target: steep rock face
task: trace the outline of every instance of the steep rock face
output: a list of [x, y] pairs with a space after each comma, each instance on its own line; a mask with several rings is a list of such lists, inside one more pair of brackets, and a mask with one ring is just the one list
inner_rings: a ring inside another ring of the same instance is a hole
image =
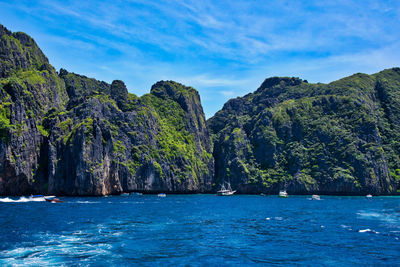
[[400, 163], [399, 158], [399, 117], [400, 69], [395, 68], [372, 75], [357, 74], [329, 84], [311, 84], [297, 78], [283, 78], [275, 77], [266, 79], [257, 91], [240, 98], [229, 100], [219, 112], [208, 121], [214, 144], [213, 152], [215, 158], [216, 184], [229, 180], [233, 187], [244, 193], [276, 193], [284, 188], [291, 194], [308, 194], [312, 193], [325, 194], [393, 194], [399, 186]]
[[[160, 82], [153, 86], [151, 93], [140, 98], [128, 93], [123, 81], [113, 81], [111, 85], [61, 70], [61, 75], [69, 92], [74, 95], [74, 106], [60, 113], [50, 114], [46, 125], [50, 131], [49, 176], [49, 191], [58, 194], [93, 195], [116, 194], [124, 191], [169, 192], [205, 192], [211, 190], [211, 180], [213, 176], [213, 164], [209, 142], [202, 142], [209, 139], [205, 121], [197, 91], [174, 82]], [[168, 95], [159, 96], [154, 91], [161, 92], [166, 87], [174, 87], [176, 96], [185, 95], [187, 108], [183, 109], [177, 101]], [[192, 121], [202, 122], [199, 127], [193, 126]], [[77, 84], [86, 90], [76, 88]], [[195, 110], [200, 113], [189, 112]]]
[[48, 60], [39, 48], [33, 39], [24, 33], [20, 32], [13, 33], [8, 30], [4, 26], [0, 25], [0, 78], [11, 76], [17, 70], [38, 69], [40, 70], [48, 68]]
[[151, 93], [139, 98], [129, 93], [123, 81], [114, 81], [110, 84], [74, 74], [61, 68], [59, 76], [32, 39], [24, 33], [12, 33], [0, 25], [0, 195], [16, 195], [36, 193], [74, 195], [104, 195], [136, 190], [150, 192], [205, 192], [210, 190], [214, 167], [205, 119], [197, 90], [174, 82], [160, 82], [153, 86]]
[[395, 194], [400, 182], [400, 69], [395, 68], [372, 75], [357, 74], [329, 84], [310, 84], [298, 78], [268, 78], [254, 93], [228, 101], [216, 115], [206, 123], [198, 92], [194, 89], [172, 81], [161, 81], [152, 86], [150, 93], [140, 97], [130, 94], [123, 82], [117, 80], [109, 84], [61, 69], [58, 75], [33, 39], [23, 33], [13, 33], [0, 25], [0, 195], [16, 195], [36, 193], [74, 195], [95, 195], [116, 194], [126, 191], [165, 192], [207, 192], [217, 189], [221, 181], [230, 181], [233, 187], [242, 193], [275, 193], [284, 188], [290, 193], [347, 194]]
[[23, 33], [12, 33], [0, 25], [0, 149], [0, 194], [23, 194], [35, 191], [45, 190], [45, 181], [47, 176], [46, 139], [47, 134], [42, 125], [44, 115], [49, 109], [62, 107], [68, 99], [64, 88], [64, 84], [32, 38]]

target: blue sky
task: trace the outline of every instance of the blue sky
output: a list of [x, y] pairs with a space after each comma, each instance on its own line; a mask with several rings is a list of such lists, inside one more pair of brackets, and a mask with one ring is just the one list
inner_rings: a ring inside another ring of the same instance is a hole
[[0, 23], [13, 31], [24, 31], [34, 38], [55, 67], [109, 82], [115, 79], [121, 79], [126, 83], [129, 91], [140, 96], [149, 92], [152, 84], [159, 80], [173, 80], [195, 87], [200, 93], [206, 116], [211, 117], [228, 99], [254, 91], [265, 78], [272, 76], [293, 76], [306, 79], [310, 82], [329, 82], [357, 72], [371, 73], [400, 65], [400, 0], [328, 1], [315, 0], [292, 1], [220, 1], [214, 0], [194, 1], [117, 1], [81, 1], [6, 1], [0, 0]]

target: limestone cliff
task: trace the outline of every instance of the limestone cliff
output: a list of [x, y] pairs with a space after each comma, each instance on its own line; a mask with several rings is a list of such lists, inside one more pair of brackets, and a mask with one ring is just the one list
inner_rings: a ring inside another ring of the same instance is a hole
[[312, 84], [297, 78], [285, 78], [275, 77], [267, 79], [254, 93], [228, 101], [220, 111], [208, 121], [214, 144], [215, 171], [217, 185], [223, 181], [230, 181], [233, 187], [244, 193], [276, 193], [284, 188], [290, 194], [393, 194], [399, 186], [400, 178], [400, 130], [400, 68], [394, 68], [372, 75], [358, 74], [327, 84]]
[[13, 33], [0, 26], [0, 134], [0, 195], [15, 195], [35, 193], [73, 195], [95, 195], [116, 194], [127, 191], [166, 192], [206, 192], [210, 190], [214, 171], [208, 132], [199, 96], [195, 89], [170, 81], [160, 81], [153, 86], [150, 93], [141, 97], [130, 94], [122, 81], [114, 81], [110, 84], [68, 72], [61, 68], [59, 75], [49, 63], [32, 38], [22, 33]]

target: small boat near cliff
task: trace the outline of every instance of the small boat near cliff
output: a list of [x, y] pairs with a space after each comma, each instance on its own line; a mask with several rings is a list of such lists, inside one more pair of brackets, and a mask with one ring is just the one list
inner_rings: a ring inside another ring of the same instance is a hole
[[121, 196], [129, 196], [130, 194], [126, 192], [124, 192], [119, 195]]
[[321, 200], [321, 199], [319, 195], [312, 195], [312, 198], [310, 199], [315, 200]]
[[282, 190], [280, 191], [278, 196], [281, 198], [288, 198], [288, 192], [287, 194], [286, 190]]
[[165, 193], [161, 193], [156, 196], [160, 197], [166, 197], [166, 194]]
[[32, 196], [28, 196], [30, 197], [26, 199], [27, 201], [42, 202], [47, 200], [48, 199], [52, 199], [56, 197], [57, 196], [51, 195], [52, 196], [38, 195], [30, 195]]
[[230, 183], [225, 182], [227, 186], [225, 188], [225, 183], [221, 185], [221, 188], [218, 192], [217, 190], [217, 195], [220, 196], [229, 196], [233, 195], [236, 191], [237, 190], [232, 190]]

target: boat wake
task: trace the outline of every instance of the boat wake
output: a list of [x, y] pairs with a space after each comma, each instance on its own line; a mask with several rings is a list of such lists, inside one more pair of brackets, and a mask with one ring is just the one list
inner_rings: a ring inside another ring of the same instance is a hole
[[9, 203], [17, 203], [34, 202], [44, 202], [45, 200], [45, 198], [43, 197], [29, 198], [31, 197], [21, 197], [18, 199], [12, 199], [8, 197], [4, 198], [0, 198], [0, 202]]
[[0, 251], [0, 262], [7, 266], [52, 266], [65, 265], [60, 263], [61, 259], [67, 266], [74, 265], [73, 262], [69, 262], [70, 257], [71, 258], [79, 259], [80, 262], [84, 262], [99, 255], [105, 255], [110, 257], [110, 253], [111, 245], [102, 243], [99, 239], [97, 235], [89, 235], [86, 233], [77, 232], [75, 233], [71, 233], [51, 234], [41, 233], [37, 235], [39, 239], [35, 245], [31, 245], [27, 243], [21, 243], [20, 245], [8, 250]]

